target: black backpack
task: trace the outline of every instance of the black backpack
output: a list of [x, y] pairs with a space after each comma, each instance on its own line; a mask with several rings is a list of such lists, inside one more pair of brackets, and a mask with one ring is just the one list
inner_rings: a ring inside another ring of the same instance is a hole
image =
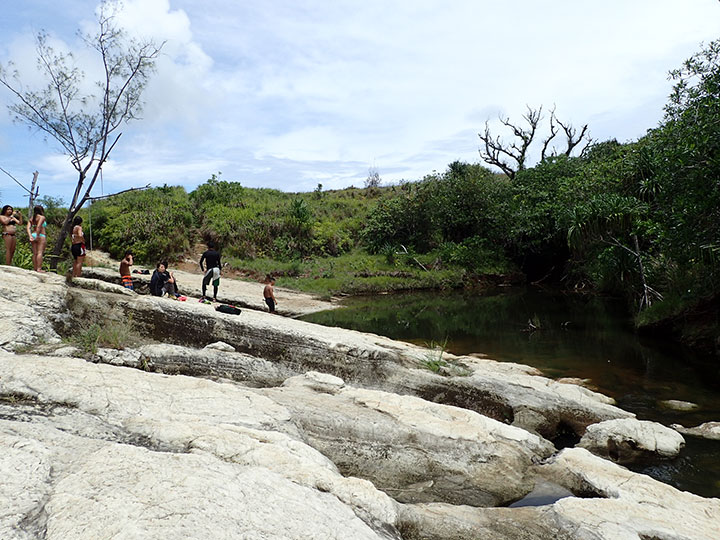
[[240, 309], [236, 307], [231, 305], [222, 304], [215, 307], [216, 311], [229, 314], [238, 315], [242, 312]]

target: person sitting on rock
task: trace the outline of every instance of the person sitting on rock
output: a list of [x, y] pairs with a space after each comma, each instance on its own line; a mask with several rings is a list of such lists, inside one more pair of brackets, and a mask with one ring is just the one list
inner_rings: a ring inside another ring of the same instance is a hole
[[162, 296], [166, 295], [172, 298], [177, 298], [179, 295], [174, 274], [168, 271], [168, 263], [165, 261], [161, 262], [158, 262], [151, 278], [150, 285], [150, 291], [153, 296]]

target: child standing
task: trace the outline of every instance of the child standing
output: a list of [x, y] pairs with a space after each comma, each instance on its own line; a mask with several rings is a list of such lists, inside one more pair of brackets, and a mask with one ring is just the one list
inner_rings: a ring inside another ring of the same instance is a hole
[[275, 279], [272, 275], [268, 274], [266, 277], [266, 284], [264, 288], [263, 295], [265, 302], [268, 306], [270, 313], [275, 313], [275, 308], [277, 301], [274, 295], [274, 289]]

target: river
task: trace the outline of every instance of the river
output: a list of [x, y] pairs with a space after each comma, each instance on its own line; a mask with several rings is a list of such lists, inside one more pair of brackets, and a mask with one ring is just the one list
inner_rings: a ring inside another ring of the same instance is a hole
[[[521, 363], [536, 367], [550, 378], [575, 377], [586, 379], [598, 391], [615, 398], [620, 407], [636, 414], [639, 419], [653, 420], [667, 425], [679, 423], [689, 427], [708, 421], [720, 421], [720, 372], [717, 363], [706, 362], [674, 343], [639, 337], [634, 331], [624, 304], [616, 300], [587, 295], [569, 294], [533, 288], [512, 288], [486, 293], [460, 292], [444, 292], [380, 295], [347, 299], [340, 309], [303, 316], [302, 320], [374, 333], [401, 340], [431, 347], [442, 347], [454, 354], [482, 353], [495, 360]], [[709, 441], [686, 436], [686, 445], [678, 459], [638, 470], [681, 489], [705, 496], [720, 497], [720, 441]], [[682, 413], [662, 406], [664, 400], [681, 400], [698, 404], [698, 409]]]

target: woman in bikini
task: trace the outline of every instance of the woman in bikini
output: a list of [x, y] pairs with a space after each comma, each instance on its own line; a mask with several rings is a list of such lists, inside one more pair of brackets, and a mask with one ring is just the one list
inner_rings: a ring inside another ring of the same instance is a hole
[[46, 219], [44, 215], [44, 210], [42, 206], [36, 205], [33, 210], [33, 215], [27, 224], [27, 231], [31, 244], [32, 252], [33, 266], [35, 271], [42, 272], [42, 267], [44, 251], [46, 246], [47, 239], [46, 228]]
[[74, 277], [78, 277], [82, 276], [82, 267], [86, 253], [84, 238], [84, 234], [81, 225], [83, 221], [82, 217], [76, 216], [73, 221], [73, 226], [71, 238], [72, 245], [71, 248], [71, 252], [73, 256], [73, 267], [72, 274]]
[[5, 265], [11, 265], [17, 243], [16, 234], [16, 226], [22, 224], [22, 215], [18, 210], [16, 213], [11, 205], [5, 205], [0, 212], [0, 223], [2, 226], [2, 235], [5, 245]]
[[0, 212], [0, 224], [3, 230], [2, 235], [5, 245], [5, 262], [9, 267], [12, 263], [12, 259], [15, 254], [15, 246], [17, 246], [17, 238], [15, 235], [17, 231], [17, 225], [22, 225], [22, 215], [18, 209], [17, 213], [12, 206], [6, 204]]

